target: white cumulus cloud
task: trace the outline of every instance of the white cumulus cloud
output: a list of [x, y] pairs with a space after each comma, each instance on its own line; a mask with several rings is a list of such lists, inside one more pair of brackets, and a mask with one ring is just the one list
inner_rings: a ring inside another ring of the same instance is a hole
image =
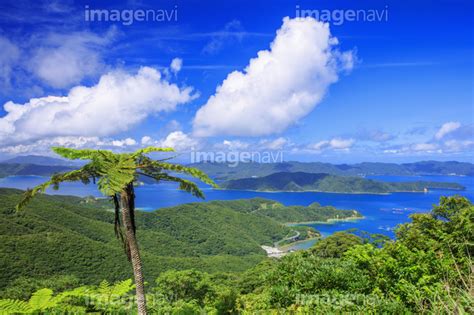
[[60, 34], [52, 33], [32, 40], [38, 45], [33, 51], [29, 64], [29, 69], [39, 78], [49, 85], [56, 88], [64, 88], [69, 87], [74, 84], [79, 84], [83, 78], [96, 75], [99, 71], [105, 68], [105, 64], [102, 57], [101, 51], [110, 44], [116, 33], [115, 29], [111, 28], [107, 33], [100, 35], [89, 32], [80, 32], [68, 34]]
[[160, 140], [157, 144], [162, 147], [169, 147], [174, 149], [177, 151], [184, 151], [194, 149], [199, 145], [199, 141], [191, 137], [187, 134], [180, 131], [174, 131], [169, 134], [165, 139]]
[[116, 147], [133, 146], [137, 144], [136, 140], [135, 140], [131, 138], [125, 138], [127, 139], [118, 140], [114, 140], [112, 141], [112, 145]]
[[324, 140], [309, 146], [309, 149], [320, 151], [328, 149], [339, 150], [347, 150], [351, 148], [355, 142], [355, 140], [353, 139], [334, 138], [330, 140]]
[[272, 140], [265, 140], [260, 143], [263, 148], [271, 150], [279, 150], [283, 149], [284, 146], [288, 144], [288, 140], [286, 138], [280, 137], [279, 138]]
[[256, 136], [268, 135], [281, 132], [311, 112], [317, 104], [321, 101], [330, 85], [338, 80], [338, 71], [352, 68], [354, 57], [352, 52], [340, 52], [334, 48], [338, 43], [337, 39], [331, 36], [329, 26], [312, 18], [297, 18], [291, 19], [286, 17], [274, 40], [271, 44], [270, 49], [259, 51], [256, 58], [251, 59], [244, 71], [235, 71], [229, 74], [222, 84], [217, 89], [215, 94], [209, 98], [206, 104], [198, 110], [193, 122], [194, 132], [197, 136], [227, 135]]
[[178, 58], [174, 58], [171, 63], [170, 66], [171, 71], [175, 74], [176, 74], [181, 70], [183, 62], [182, 59]]
[[91, 87], [79, 86], [72, 88], [66, 96], [51, 96], [30, 99], [26, 104], [16, 104], [10, 101], [3, 105], [6, 115], [0, 118], [0, 145], [32, 141], [46, 137], [65, 136], [109, 136], [129, 129], [150, 115], [173, 110], [179, 105], [190, 101], [197, 96], [190, 87], [182, 88], [163, 79], [161, 74], [158, 70], [148, 67], [143, 67], [135, 74], [131, 74], [120, 71], [111, 72], [102, 76], [97, 85]]
[[249, 148], [250, 144], [246, 142], [239, 140], [225, 140], [221, 143], [223, 144], [217, 144], [216, 147], [230, 150], [241, 150]]

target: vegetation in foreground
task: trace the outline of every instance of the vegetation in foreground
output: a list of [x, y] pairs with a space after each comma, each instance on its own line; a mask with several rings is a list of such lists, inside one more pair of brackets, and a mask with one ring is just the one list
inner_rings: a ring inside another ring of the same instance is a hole
[[[240, 275], [220, 273], [211, 274], [195, 270], [171, 270], [160, 274], [154, 282], [148, 283], [151, 312], [158, 314], [231, 314], [280, 313], [284, 311], [306, 314], [322, 314], [348, 312], [364, 314], [371, 313], [405, 314], [412, 313], [455, 314], [470, 314], [474, 313], [472, 258], [474, 251], [474, 206], [465, 197], [441, 197], [439, 205], [434, 207], [431, 213], [412, 215], [412, 221], [398, 227], [396, 240], [382, 242], [345, 233], [337, 233], [315, 244], [313, 248], [286, 256], [279, 260], [268, 259]], [[7, 313], [36, 313], [44, 311], [64, 313], [73, 313], [95, 312], [128, 314], [134, 310], [133, 287], [129, 279], [112, 285], [104, 281], [98, 286], [84, 286], [71, 289], [73, 279], [58, 279], [49, 283], [58, 284], [55, 295], [51, 289], [41, 289], [31, 296], [20, 299], [5, 299], [0, 301], [0, 309]], [[21, 295], [21, 287], [9, 288], [9, 296]]]
[[[333, 218], [341, 218], [360, 214], [351, 210], [340, 210], [315, 204], [308, 207], [296, 206], [286, 207], [279, 203], [265, 199], [256, 198], [247, 200], [217, 201], [185, 204], [149, 212], [136, 211], [137, 236], [143, 255], [146, 281], [153, 282], [162, 272], [172, 269], [182, 270], [192, 268], [210, 273], [223, 272], [242, 272], [254, 266], [265, 258], [266, 254], [261, 245], [271, 246], [276, 242], [294, 235], [296, 229], [300, 233], [298, 240], [317, 236], [317, 232], [309, 227], [288, 227], [285, 222], [314, 221], [326, 221]], [[14, 286], [18, 283], [36, 283], [39, 278], [49, 286], [51, 277], [63, 276], [67, 277], [74, 276], [78, 281], [74, 284], [97, 284], [104, 279], [111, 283], [131, 277], [126, 258], [114, 235], [114, 213], [113, 204], [105, 199], [42, 195], [33, 200], [22, 212], [13, 212], [15, 205], [21, 198], [22, 191], [11, 189], [0, 189], [0, 258], [2, 272], [0, 276], [0, 296], [5, 296], [1, 289]], [[35, 290], [24, 287], [25, 295], [30, 294]]]

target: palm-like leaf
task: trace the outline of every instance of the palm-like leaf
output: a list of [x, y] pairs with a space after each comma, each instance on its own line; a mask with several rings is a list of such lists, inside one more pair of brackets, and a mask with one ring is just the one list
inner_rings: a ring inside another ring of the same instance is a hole
[[200, 198], [204, 198], [203, 194], [196, 184], [189, 180], [167, 174], [167, 172], [182, 173], [189, 175], [213, 187], [218, 187], [205, 173], [198, 169], [187, 167], [177, 164], [168, 163], [163, 160], [153, 160], [145, 154], [156, 152], [173, 152], [173, 148], [167, 148], [149, 147], [129, 153], [116, 154], [108, 150], [76, 149], [57, 147], [53, 147], [52, 150], [63, 157], [70, 159], [76, 159], [89, 160], [91, 161], [78, 170], [53, 175], [48, 181], [26, 191], [22, 199], [17, 206], [17, 210], [22, 209], [33, 197], [39, 193], [43, 193], [51, 186], [57, 190], [60, 183], [71, 181], [80, 181], [86, 184], [97, 179], [98, 188], [104, 195], [112, 197], [124, 190], [130, 183], [133, 183], [140, 174], [150, 177], [158, 181], [162, 180], [176, 182], [179, 184], [179, 188], [192, 194]]
[[37, 291], [32, 295], [28, 303], [29, 307], [34, 310], [45, 310], [49, 308], [53, 307], [57, 305], [58, 301], [54, 301], [52, 298], [53, 296], [53, 292], [51, 289], [45, 288]]
[[23, 301], [11, 299], [3, 299], [1, 300], [0, 301], [0, 314], [20, 314], [29, 313], [32, 311], [28, 303]]

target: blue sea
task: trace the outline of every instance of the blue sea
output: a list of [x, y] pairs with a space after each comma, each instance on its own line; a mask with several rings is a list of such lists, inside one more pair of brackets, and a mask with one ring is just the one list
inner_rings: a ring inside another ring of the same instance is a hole
[[[318, 202], [322, 205], [331, 205], [341, 209], [354, 209], [363, 214], [364, 218], [360, 220], [348, 222], [337, 222], [333, 224], [317, 224], [311, 225], [321, 232], [324, 237], [335, 232], [355, 228], [372, 233], [380, 233], [394, 238], [394, 228], [399, 224], [410, 221], [409, 215], [418, 212], [428, 212], [439, 200], [441, 196], [460, 194], [474, 201], [474, 177], [459, 176], [371, 176], [367, 178], [385, 181], [416, 181], [420, 180], [454, 182], [459, 183], [467, 188], [463, 191], [439, 190], [432, 190], [426, 193], [396, 193], [385, 195], [363, 194], [319, 193], [311, 192], [274, 192], [270, 193], [260, 192], [215, 190], [207, 187], [202, 187], [206, 197], [206, 201], [215, 200], [229, 200], [258, 197], [270, 199], [278, 201], [285, 205], [301, 205], [306, 206], [314, 202]], [[175, 184], [165, 183], [139, 186], [136, 190], [138, 208], [144, 211], [150, 211], [164, 207], [174, 206], [185, 203], [203, 201], [177, 189]], [[67, 183], [62, 185], [58, 191], [48, 190], [50, 194], [85, 196], [101, 196], [93, 184], [85, 185], [78, 183]], [[43, 182], [47, 178], [36, 176], [13, 176], [0, 179], [0, 187], [6, 187], [24, 189], [31, 187]], [[312, 243], [302, 243], [299, 247], [308, 247]]]

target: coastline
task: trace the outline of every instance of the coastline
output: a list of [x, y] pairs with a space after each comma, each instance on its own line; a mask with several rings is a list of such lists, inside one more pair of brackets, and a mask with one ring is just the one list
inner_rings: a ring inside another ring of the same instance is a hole
[[322, 237], [320, 236], [318, 237], [313, 237], [302, 240], [299, 240], [282, 246], [276, 247], [281, 251], [287, 253], [291, 250], [292, 247], [299, 244], [311, 241], [316, 240], [316, 241], [321, 239]]
[[[400, 191], [386, 192], [381, 193], [373, 192], [334, 192], [315, 190], [292, 191], [290, 190], [261, 190], [239, 189], [215, 188], [212, 188], [218, 190], [241, 191], [253, 192], [274, 193], [302, 193], [313, 192], [318, 193], [339, 194], [362, 195], [389, 195], [397, 193], [428, 193], [423, 190]], [[464, 191], [466, 188], [461, 189], [451, 188], [429, 188], [429, 190], [441, 190], [460, 191]]]
[[338, 222], [350, 222], [365, 219], [364, 215], [360, 217], [358, 216], [351, 216], [353, 217], [341, 218], [333, 218], [329, 219], [326, 221], [313, 221], [293, 222], [289, 222], [285, 223], [285, 225], [290, 226], [295, 226], [313, 224], [334, 224]]

